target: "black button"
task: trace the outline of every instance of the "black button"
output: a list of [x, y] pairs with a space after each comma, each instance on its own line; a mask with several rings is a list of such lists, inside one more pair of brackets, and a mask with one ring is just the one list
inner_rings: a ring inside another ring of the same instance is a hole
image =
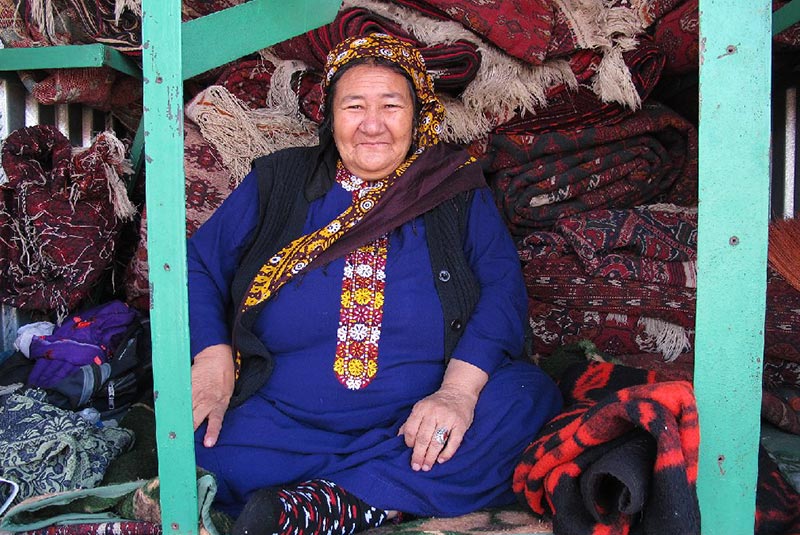
[[443, 282], [447, 282], [450, 280], [451, 276], [448, 270], [441, 270], [438, 275], [439, 280]]
[[456, 319], [451, 322], [450, 326], [452, 330], [457, 331], [461, 329], [462, 327], [462, 322], [458, 319]]

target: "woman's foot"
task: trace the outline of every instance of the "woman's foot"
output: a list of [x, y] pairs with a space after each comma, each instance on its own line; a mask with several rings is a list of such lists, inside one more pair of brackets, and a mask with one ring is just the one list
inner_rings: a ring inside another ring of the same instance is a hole
[[397, 511], [386, 511], [372, 507], [334, 483], [323, 479], [316, 479], [301, 483], [293, 487], [280, 489], [270, 488], [258, 490], [252, 494], [232, 529], [232, 535], [315, 535], [323, 533], [333, 535], [345, 535], [379, 526], [388, 519], [390, 514], [397, 516]]

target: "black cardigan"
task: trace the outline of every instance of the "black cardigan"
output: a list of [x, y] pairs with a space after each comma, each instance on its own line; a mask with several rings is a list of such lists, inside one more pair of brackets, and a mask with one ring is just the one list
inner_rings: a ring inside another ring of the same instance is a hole
[[[322, 196], [332, 187], [335, 175], [336, 156], [332, 151], [322, 151], [317, 147], [300, 147], [283, 150], [254, 160], [259, 184], [260, 224], [233, 280], [232, 291], [233, 303], [238, 308], [250, 283], [265, 261], [294, 239], [302, 235], [309, 203]], [[444, 359], [449, 359], [479, 298], [480, 288], [463, 251], [463, 242], [470, 191], [456, 195], [423, 215], [425, 223], [434, 281], [442, 306], [444, 318]], [[255, 307], [238, 317], [233, 317], [233, 332], [234, 350], [239, 352], [243, 361], [230, 406], [237, 406], [254, 393], [266, 382], [273, 368], [272, 356], [250, 329], [260, 307]]]

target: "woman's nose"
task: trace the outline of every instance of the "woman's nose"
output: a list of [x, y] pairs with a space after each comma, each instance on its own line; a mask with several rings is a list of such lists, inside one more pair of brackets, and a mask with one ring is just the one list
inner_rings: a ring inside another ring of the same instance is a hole
[[382, 131], [385, 124], [381, 110], [377, 108], [366, 109], [361, 124], [361, 129], [366, 133], [373, 134]]

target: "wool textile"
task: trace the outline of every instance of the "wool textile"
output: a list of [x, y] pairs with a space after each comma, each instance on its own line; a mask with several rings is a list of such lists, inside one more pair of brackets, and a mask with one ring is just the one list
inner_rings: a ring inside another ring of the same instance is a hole
[[[547, 424], [523, 455], [514, 475], [514, 489], [520, 499], [537, 515], [553, 519], [553, 533], [569, 535], [618, 533], [623, 534], [700, 533], [700, 515], [696, 492], [698, 451], [700, 434], [692, 385], [685, 381], [666, 381], [657, 373], [604, 362], [584, 362], [570, 365], [560, 378], [559, 385], [565, 400], [565, 409]], [[755, 533], [759, 535], [800, 533], [800, 494], [789, 485], [772, 459], [760, 447], [756, 504]]]
[[[582, 363], [569, 368], [559, 384], [565, 399], [565, 409], [545, 426], [536, 440], [526, 449], [514, 474], [514, 491], [536, 514], [552, 514], [554, 532], [568, 535], [614, 533], [699, 533], [700, 519], [696, 490], [698, 452], [700, 433], [692, 384], [680, 381], [657, 382], [654, 373], [603, 363]], [[611, 490], [605, 485], [616, 478], [619, 484]]]
[[274, 45], [271, 50], [283, 59], [301, 60], [312, 70], [321, 71], [325, 63], [328, 52], [340, 42], [348, 38], [376, 32], [389, 34], [417, 48], [423, 56], [428, 70], [434, 77], [436, 90], [456, 94], [467, 86], [476, 75], [481, 57], [474, 44], [463, 40], [458, 40], [448, 44], [427, 45], [408, 33], [398, 24], [364, 8], [342, 9], [333, 21], [329, 24]]
[[[631, 115], [635, 110], [620, 103], [604, 101], [591, 87], [591, 77], [595, 74], [601, 59], [600, 55], [592, 51], [580, 50], [569, 57], [570, 69], [577, 75], [578, 87], [570, 87], [562, 83], [549, 89], [546, 103], [507, 121], [495, 120], [500, 125], [492, 131], [498, 134], [533, 134], [557, 129], [561, 130], [593, 127], [616, 123]], [[646, 36], [642, 36], [637, 47], [622, 54], [625, 65], [630, 70], [632, 82], [641, 100], [646, 100], [660, 79], [665, 57], [660, 48]]]
[[89, 148], [73, 150], [68, 139], [53, 126], [41, 125], [15, 130], [5, 141], [2, 148], [2, 164], [9, 180], [0, 186], [0, 287], [0, 301], [24, 310], [55, 311], [62, 317], [88, 295], [93, 287], [102, 277], [113, 260], [118, 235], [123, 221], [135, 214], [120, 177], [130, 169], [124, 158], [124, 148], [112, 133], [100, 133]]
[[684, 119], [664, 106], [649, 102], [640, 110], [617, 124], [591, 128], [543, 132], [533, 135], [491, 135], [487, 156], [481, 160], [487, 180], [495, 192], [498, 206], [513, 236], [519, 239], [536, 230], [552, 226], [558, 218], [570, 216], [596, 208], [626, 208], [659, 200], [687, 206], [696, 204], [697, 189], [697, 131]]

